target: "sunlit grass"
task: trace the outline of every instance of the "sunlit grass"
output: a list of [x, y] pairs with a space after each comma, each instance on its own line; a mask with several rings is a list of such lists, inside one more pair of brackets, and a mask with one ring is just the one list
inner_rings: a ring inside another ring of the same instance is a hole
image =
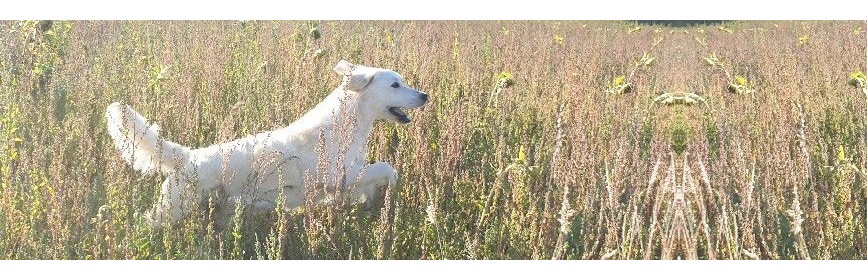
[[[737, 259], [866, 259], [866, 161], [865, 22], [727, 22], [718, 26], [676, 28], [621, 22], [438, 22], [416, 21], [360, 22], [113, 22], [15, 21], [0, 24], [0, 259]], [[370, 211], [353, 205], [256, 214], [243, 210], [224, 227], [216, 226], [217, 203], [207, 203], [186, 220], [162, 230], [150, 230], [141, 214], [152, 206], [162, 176], [140, 174], [125, 165], [106, 132], [104, 109], [110, 102], [125, 101], [162, 127], [161, 136], [190, 147], [200, 147], [286, 126], [324, 98], [341, 80], [331, 69], [340, 60], [398, 70], [410, 85], [431, 94], [429, 105], [411, 112], [412, 124], [378, 123], [371, 138], [369, 159], [394, 164], [400, 175], [399, 186], [389, 189], [381, 207]]]

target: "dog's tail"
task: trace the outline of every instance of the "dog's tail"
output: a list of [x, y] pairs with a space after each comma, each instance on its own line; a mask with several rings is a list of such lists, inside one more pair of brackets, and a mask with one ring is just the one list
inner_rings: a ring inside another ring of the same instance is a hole
[[106, 110], [107, 126], [108, 131], [117, 149], [121, 152], [123, 159], [135, 169], [147, 173], [158, 171], [164, 174], [172, 174], [188, 163], [190, 155], [190, 149], [179, 144], [159, 139], [159, 127], [155, 124], [149, 125], [147, 119], [128, 106], [116, 102], [109, 105]]

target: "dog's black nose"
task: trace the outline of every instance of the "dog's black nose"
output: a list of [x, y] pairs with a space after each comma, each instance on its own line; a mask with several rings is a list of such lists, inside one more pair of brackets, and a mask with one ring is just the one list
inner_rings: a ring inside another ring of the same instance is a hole
[[422, 95], [421, 93], [421, 99], [423, 102], [427, 102], [428, 100], [428, 95], [423, 93]]

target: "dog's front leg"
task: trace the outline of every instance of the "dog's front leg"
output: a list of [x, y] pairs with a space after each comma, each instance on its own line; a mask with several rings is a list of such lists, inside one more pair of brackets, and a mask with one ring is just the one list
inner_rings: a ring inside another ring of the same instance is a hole
[[[369, 208], [371, 205], [373, 200], [379, 192], [379, 188], [388, 185], [395, 186], [397, 182], [397, 172], [391, 165], [385, 162], [378, 162], [373, 164], [368, 165], [357, 173], [360, 178], [356, 181], [348, 181], [352, 190], [352, 198], [356, 201], [360, 201], [364, 203], [365, 208]], [[358, 185], [354, 183], [358, 181]]]

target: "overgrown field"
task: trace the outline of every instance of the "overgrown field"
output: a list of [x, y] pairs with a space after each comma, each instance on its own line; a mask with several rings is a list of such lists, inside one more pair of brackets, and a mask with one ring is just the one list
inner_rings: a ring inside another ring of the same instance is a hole
[[[454, 22], [398, 21], [376, 22], [123, 22], [7, 21], [0, 24], [0, 259], [764, 259], [866, 259], [866, 90], [866, 21], [805, 22], [727, 22], [681, 28], [620, 22]], [[296, 211], [237, 215], [226, 229], [214, 226], [212, 203], [171, 228], [151, 230], [141, 216], [154, 202], [162, 176], [140, 174], [124, 163], [106, 131], [105, 109], [109, 103], [122, 100], [162, 127], [162, 136], [189, 147], [201, 147], [288, 125], [337, 87], [341, 78], [330, 69], [340, 60], [397, 70], [410, 85], [432, 95], [427, 106], [409, 112], [414, 121], [406, 126], [384, 121], [377, 125], [370, 142], [369, 160], [390, 162], [400, 173], [399, 185], [389, 189], [380, 207], [368, 211], [357, 205], [323, 205]]]

